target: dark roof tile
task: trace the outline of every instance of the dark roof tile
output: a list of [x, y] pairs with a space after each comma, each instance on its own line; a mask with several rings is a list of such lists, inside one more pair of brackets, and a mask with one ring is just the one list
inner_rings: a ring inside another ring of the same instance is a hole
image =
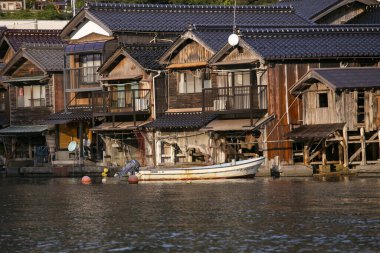
[[124, 44], [122, 47], [127, 53], [137, 61], [140, 65], [146, 69], [149, 69], [158, 70], [162, 68], [159, 64], [157, 59], [162, 55], [169, 46], [169, 44], [138, 44], [140, 45], [132, 44]]
[[37, 45], [33, 44], [32, 45], [26, 44], [25, 47], [25, 52], [36, 61], [47, 71], [63, 71], [64, 67], [63, 65], [64, 61], [64, 45], [59, 44], [57, 45], [49, 44], [45, 45], [41, 44]]
[[[234, 22], [234, 6], [204, 5], [189, 5], [131, 4], [89, 3], [85, 9], [90, 15], [103, 23], [113, 32], [132, 31], [140, 31], [138, 32], [151, 31], [181, 32], [190, 24], [219, 24], [232, 25]], [[274, 24], [310, 24], [310, 22], [296, 14], [291, 7], [275, 6], [238, 6], [236, 9], [236, 24]]]
[[338, 25], [334, 26], [326, 25], [316, 25], [312, 26], [297, 26], [275, 27], [260, 27], [249, 29], [241, 29], [242, 33], [242, 38], [263, 58], [267, 60], [310, 58], [331, 57], [380, 57], [380, 26], [372, 25], [363, 26], [355, 25]]
[[207, 124], [217, 117], [213, 114], [206, 114], [199, 112], [195, 112], [191, 113], [166, 113], [160, 116], [154, 121], [144, 126], [150, 128], [163, 129], [186, 128], [199, 128]]
[[4, 36], [6, 37], [12, 48], [16, 51], [18, 51], [22, 45], [26, 43], [31, 44], [64, 44], [59, 35], [61, 30], [31, 30], [13, 29], [9, 29], [4, 32]]

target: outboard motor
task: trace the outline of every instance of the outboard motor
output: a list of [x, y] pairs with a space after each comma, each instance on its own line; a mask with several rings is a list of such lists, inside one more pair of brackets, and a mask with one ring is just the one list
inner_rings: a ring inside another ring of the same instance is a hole
[[140, 165], [138, 161], [133, 159], [132, 161], [126, 162], [125, 166], [118, 172], [114, 175], [117, 176], [122, 177], [129, 173], [132, 175], [134, 175], [134, 173], [139, 171]]
[[271, 177], [275, 178], [279, 178], [281, 175], [281, 171], [278, 165], [272, 165], [271, 169], [270, 170]]

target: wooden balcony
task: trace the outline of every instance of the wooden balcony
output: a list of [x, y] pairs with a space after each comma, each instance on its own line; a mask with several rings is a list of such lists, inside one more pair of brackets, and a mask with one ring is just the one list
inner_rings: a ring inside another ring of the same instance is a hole
[[151, 92], [149, 89], [133, 89], [135, 90], [113, 91], [101, 91], [93, 92], [93, 97], [92, 102], [93, 112], [94, 116], [121, 115], [151, 114], [151, 110], [150, 106]]
[[86, 90], [99, 89], [100, 87], [99, 74], [98, 76], [97, 70], [98, 66], [94, 67], [90, 67], [74, 68], [66, 70], [65, 75], [66, 73], [66, 90], [69, 91], [75, 91]]
[[259, 113], [261, 114], [267, 112], [267, 86], [260, 85], [262, 86], [243, 86], [231, 87], [213, 88], [209, 88], [203, 89], [203, 103], [202, 107], [204, 112], [211, 112], [219, 114], [242, 113]]

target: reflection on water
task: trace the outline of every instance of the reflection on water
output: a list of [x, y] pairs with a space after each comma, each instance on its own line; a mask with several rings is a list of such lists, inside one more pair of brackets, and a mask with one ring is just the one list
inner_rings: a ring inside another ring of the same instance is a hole
[[110, 178], [105, 185], [99, 180], [90, 185], [82, 185], [79, 179], [30, 179], [8, 178], [0, 180], [0, 252], [71, 252], [76, 251], [99, 252], [138, 251], [157, 252], [380, 252], [380, 179], [356, 179], [337, 182], [321, 182], [306, 178], [282, 179], [258, 178], [251, 180], [232, 180], [159, 183], [141, 183], [137, 185], [131, 185]]

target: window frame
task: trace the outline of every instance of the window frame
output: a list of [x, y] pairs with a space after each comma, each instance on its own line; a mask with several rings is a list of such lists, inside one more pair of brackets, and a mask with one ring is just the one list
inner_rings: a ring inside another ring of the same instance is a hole
[[[46, 107], [46, 85], [26, 85], [24, 86], [17, 86], [16, 89], [16, 107], [19, 108], [27, 108], [42, 107]], [[27, 94], [26, 93], [26, 88], [27, 86], [29, 90]], [[38, 94], [39, 94], [37, 98], [34, 97]], [[39, 90], [36, 94], [37, 91], [37, 86]], [[26, 100], [30, 100], [28, 101], [26, 103]]]

